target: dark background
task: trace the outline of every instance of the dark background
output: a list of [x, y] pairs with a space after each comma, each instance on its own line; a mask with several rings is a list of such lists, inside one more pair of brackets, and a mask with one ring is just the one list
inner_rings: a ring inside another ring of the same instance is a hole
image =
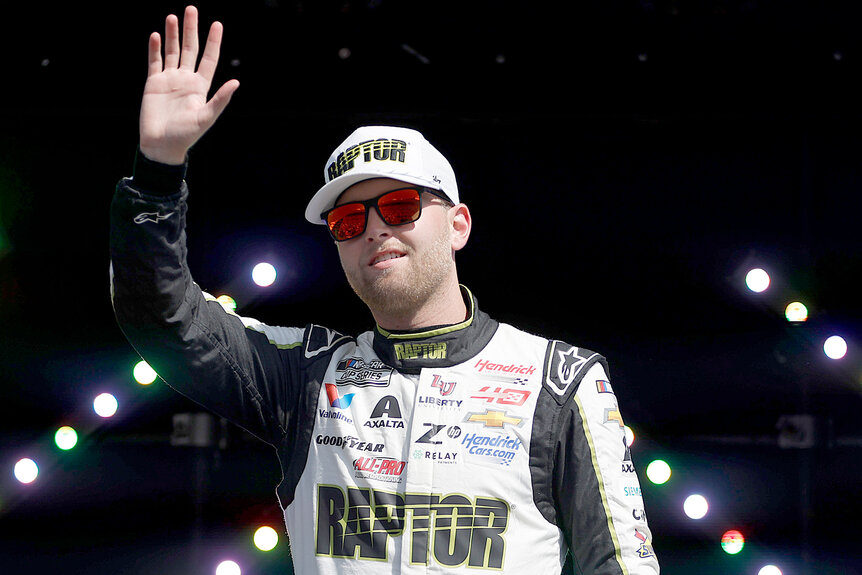
[[[862, 388], [860, 210], [860, 9], [851, 2], [770, 1], [517, 3], [272, 0], [200, 3], [202, 23], [220, 19], [227, 28], [217, 83], [236, 76], [242, 84], [224, 116], [190, 154], [190, 266], [202, 288], [236, 297], [240, 312], [280, 326], [318, 322], [351, 334], [371, 326], [371, 317], [345, 284], [331, 241], [301, 216], [331, 150], [359, 124], [388, 123], [418, 128], [451, 160], [475, 224], [469, 246], [458, 255], [461, 278], [493, 317], [606, 354], [626, 421], [638, 436], [633, 449], [663, 574], [755, 573], [764, 563], [776, 563], [787, 574], [862, 574], [858, 543]], [[111, 4], [41, 4], [2, 10], [0, 44], [4, 58], [0, 113], [0, 573], [211, 573], [221, 558], [239, 558], [246, 573], [290, 573], [284, 541], [268, 556], [251, 549], [251, 532], [261, 521], [282, 529], [274, 491], [279, 475], [274, 452], [227, 425], [223, 450], [171, 446], [172, 415], [198, 409], [160, 382], [144, 388], [130, 379], [136, 357], [113, 321], [108, 286], [108, 207], [115, 182], [132, 171], [148, 35], [184, 6], [170, 1]], [[779, 447], [779, 417], [811, 414], [818, 431], [809, 450]], [[248, 278], [251, 265], [266, 257], [282, 274], [269, 290], [255, 289]], [[11, 475], [14, 462], [25, 455], [39, 460], [41, 473], [35, 484], [19, 485]], [[95, 417], [89, 403], [102, 390], [118, 395], [121, 410], [110, 421]], [[746, 291], [742, 276], [755, 264], [772, 272], [772, 288], [761, 295]], [[694, 491], [710, 497], [710, 514], [698, 522], [684, 517], [681, 500]], [[82, 439], [74, 452], [60, 453], [51, 442], [60, 424], [75, 425]], [[647, 481], [643, 470], [657, 456], [673, 465], [672, 481], [658, 488]], [[747, 547], [736, 557], [721, 552], [718, 539], [730, 527], [746, 533]], [[824, 357], [821, 342], [834, 332], [845, 336], [851, 349], [841, 362]], [[782, 311], [791, 298], [802, 298], [812, 315], [805, 325], [788, 326]]]

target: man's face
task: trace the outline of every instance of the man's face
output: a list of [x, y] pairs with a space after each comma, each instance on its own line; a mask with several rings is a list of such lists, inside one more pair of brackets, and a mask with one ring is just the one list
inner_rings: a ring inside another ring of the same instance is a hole
[[[415, 310], [437, 294], [440, 287], [455, 274], [449, 204], [429, 194], [421, 194], [422, 210], [420, 218], [415, 222], [399, 226], [388, 226], [373, 208], [369, 210], [366, 229], [359, 237], [337, 243], [340, 260], [351, 287], [372, 311], [392, 315], [403, 315]], [[338, 200], [337, 205], [377, 197], [385, 192], [411, 186], [403, 182], [387, 178], [378, 178], [360, 182], [347, 189]]]

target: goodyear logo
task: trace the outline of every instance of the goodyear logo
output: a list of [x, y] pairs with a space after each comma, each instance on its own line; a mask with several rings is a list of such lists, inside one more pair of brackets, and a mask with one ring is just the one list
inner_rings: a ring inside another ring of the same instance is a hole
[[317, 488], [316, 555], [363, 560], [387, 560], [388, 538], [408, 534], [410, 543], [410, 564], [429, 565], [432, 561], [445, 567], [457, 567], [463, 565], [474, 568], [499, 570], [503, 568], [506, 545], [504, 537], [508, 525], [510, 506], [505, 500], [487, 497], [469, 497], [461, 494], [401, 493], [373, 489], [320, 484]]
[[365, 141], [348, 148], [337, 156], [335, 160], [327, 168], [327, 176], [330, 181], [354, 169], [356, 160], [360, 158], [367, 163], [374, 161], [391, 161], [405, 163], [406, 157], [407, 143], [401, 140], [384, 138], [382, 139]]
[[447, 356], [447, 345], [444, 341], [437, 343], [412, 343], [394, 344], [394, 350], [397, 359], [402, 360], [427, 359], [445, 359]]

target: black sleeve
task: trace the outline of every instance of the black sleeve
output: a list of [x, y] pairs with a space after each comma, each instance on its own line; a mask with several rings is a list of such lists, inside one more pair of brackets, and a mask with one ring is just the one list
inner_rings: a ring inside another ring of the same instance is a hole
[[116, 188], [110, 212], [111, 295], [116, 318], [123, 333], [138, 352], [169, 385], [210, 410], [241, 426], [265, 441], [276, 444], [284, 434], [299, 394], [300, 351], [304, 330], [296, 328], [280, 328], [277, 342], [258, 323], [249, 328], [249, 321], [228, 312], [194, 283], [187, 265], [185, 225], [188, 189], [183, 179], [186, 166], [169, 166], [152, 162], [138, 153], [133, 178], [120, 180]]

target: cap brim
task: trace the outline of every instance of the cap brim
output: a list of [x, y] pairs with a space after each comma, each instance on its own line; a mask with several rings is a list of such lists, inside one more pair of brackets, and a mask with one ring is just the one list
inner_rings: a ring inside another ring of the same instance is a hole
[[321, 213], [332, 207], [337, 199], [346, 189], [355, 184], [365, 180], [379, 178], [389, 178], [409, 184], [438, 188], [432, 184], [422, 179], [400, 174], [382, 174], [378, 172], [359, 172], [340, 176], [320, 188], [312, 198], [306, 208], [305, 217], [311, 223], [325, 226], [325, 221], [320, 217]]

